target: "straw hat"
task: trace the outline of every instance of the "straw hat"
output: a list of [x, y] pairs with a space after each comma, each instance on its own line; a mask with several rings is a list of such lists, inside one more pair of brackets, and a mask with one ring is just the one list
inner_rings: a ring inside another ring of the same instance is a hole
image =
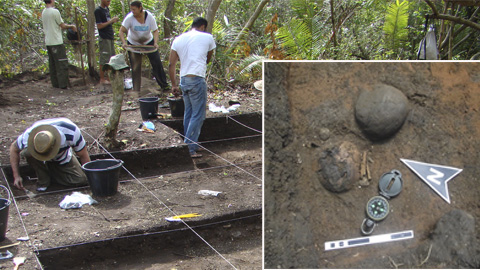
[[256, 81], [254, 84], [254, 87], [258, 90], [263, 91], [263, 80], [258, 80], [260, 81]]
[[110, 68], [117, 71], [129, 68], [129, 67], [126, 63], [125, 58], [123, 54], [119, 54], [111, 57], [108, 63], [103, 66], [103, 70], [109, 69]]
[[34, 128], [30, 133], [28, 139], [28, 144], [27, 151], [36, 159], [41, 161], [45, 161], [53, 159], [58, 153], [60, 148], [61, 140], [61, 136], [58, 130], [54, 126], [50, 125], [41, 125]]

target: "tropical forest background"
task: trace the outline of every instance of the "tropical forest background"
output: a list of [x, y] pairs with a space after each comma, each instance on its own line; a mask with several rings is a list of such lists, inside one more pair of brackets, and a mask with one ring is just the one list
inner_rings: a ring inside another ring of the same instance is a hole
[[[420, 42], [426, 35], [426, 19], [428, 14], [428, 28], [434, 27], [440, 59], [465, 60], [476, 59], [480, 54], [478, 14], [480, 1], [444, 1], [328, 0], [309, 1], [305, 0], [172, 0], [168, 1], [142, 0], [144, 7], [155, 15], [160, 31], [160, 53], [166, 67], [171, 43], [176, 36], [189, 29], [192, 19], [198, 16], [206, 17], [211, 22], [209, 31], [213, 34], [217, 44], [214, 61], [209, 67], [209, 75], [217, 79], [218, 84], [232, 82], [246, 83], [261, 79], [261, 62], [265, 60], [416, 60]], [[48, 73], [48, 63], [40, 14], [45, 7], [43, 0], [11, 0], [0, 2], [0, 78], [8, 78], [24, 72]], [[87, 32], [92, 5], [99, 6], [100, 0], [55, 0], [65, 23], [78, 25], [83, 40], [96, 42], [98, 33], [92, 38]], [[88, 53], [87, 46], [67, 45], [69, 63], [79, 67], [80, 53], [85, 59]], [[121, 22], [128, 12], [130, 0], [112, 0], [110, 7], [111, 16], [118, 16]], [[115, 24], [117, 53], [123, 53], [117, 36], [120, 22]], [[99, 50], [94, 44], [93, 50]], [[89, 67], [94, 71], [97, 67]]]

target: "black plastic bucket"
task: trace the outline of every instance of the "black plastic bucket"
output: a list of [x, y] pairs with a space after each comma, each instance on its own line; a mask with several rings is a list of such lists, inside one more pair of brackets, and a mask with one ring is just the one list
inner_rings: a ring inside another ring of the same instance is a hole
[[143, 120], [146, 120], [157, 117], [158, 109], [158, 104], [159, 98], [157, 97], [148, 97], [146, 98], [141, 98], [139, 99], [141, 115]]
[[123, 160], [109, 159], [99, 159], [85, 163], [82, 167], [86, 175], [91, 189], [94, 196], [111, 196], [116, 194], [118, 189], [118, 182], [120, 169], [123, 164]]
[[0, 186], [0, 187], [6, 190], [8, 194], [8, 199], [2, 198], [0, 198], [0, 242], [4, 240], [5, 240], [7, 228], [9, 213], [9, 206], [11, 202], [10, 192], [9, 191], [5, 186], [1, 185]]
[[184, 115], [184, 104], [183, 97], [179, 96], [181, 97], [167, 97], [167, 99], [169, 103], [170, 108], [172, 117], [183, 117]]

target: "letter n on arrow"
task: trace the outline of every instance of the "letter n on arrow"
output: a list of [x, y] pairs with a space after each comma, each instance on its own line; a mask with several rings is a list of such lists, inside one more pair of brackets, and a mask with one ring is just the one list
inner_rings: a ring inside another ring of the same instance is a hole
[[400, 160], [408, 167], [428, 185], [439, 195], [446, 201], [450, 204], [450, 201], [447, 182], [452, 179], [459, 174], [463, 170], [457, 168], [439, 165], [426, 163], [405, 159]]

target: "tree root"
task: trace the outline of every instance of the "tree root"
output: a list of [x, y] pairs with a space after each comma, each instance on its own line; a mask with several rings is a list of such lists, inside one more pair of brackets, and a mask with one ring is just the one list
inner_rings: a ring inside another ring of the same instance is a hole
[[427, 256], [421, 263], [419, 266], [421, 266], [427, 262], [431, 254], [432, 246], [432, 244], [430, 244], [429, 250]]
[[397, 269], [399, 268], [397, 267], [404, 265], [403, 263], [398, 263], [400, 264], [395, 263], [395, 262], [389, 255], [388, 259], [389, 258], [391, 264]]

